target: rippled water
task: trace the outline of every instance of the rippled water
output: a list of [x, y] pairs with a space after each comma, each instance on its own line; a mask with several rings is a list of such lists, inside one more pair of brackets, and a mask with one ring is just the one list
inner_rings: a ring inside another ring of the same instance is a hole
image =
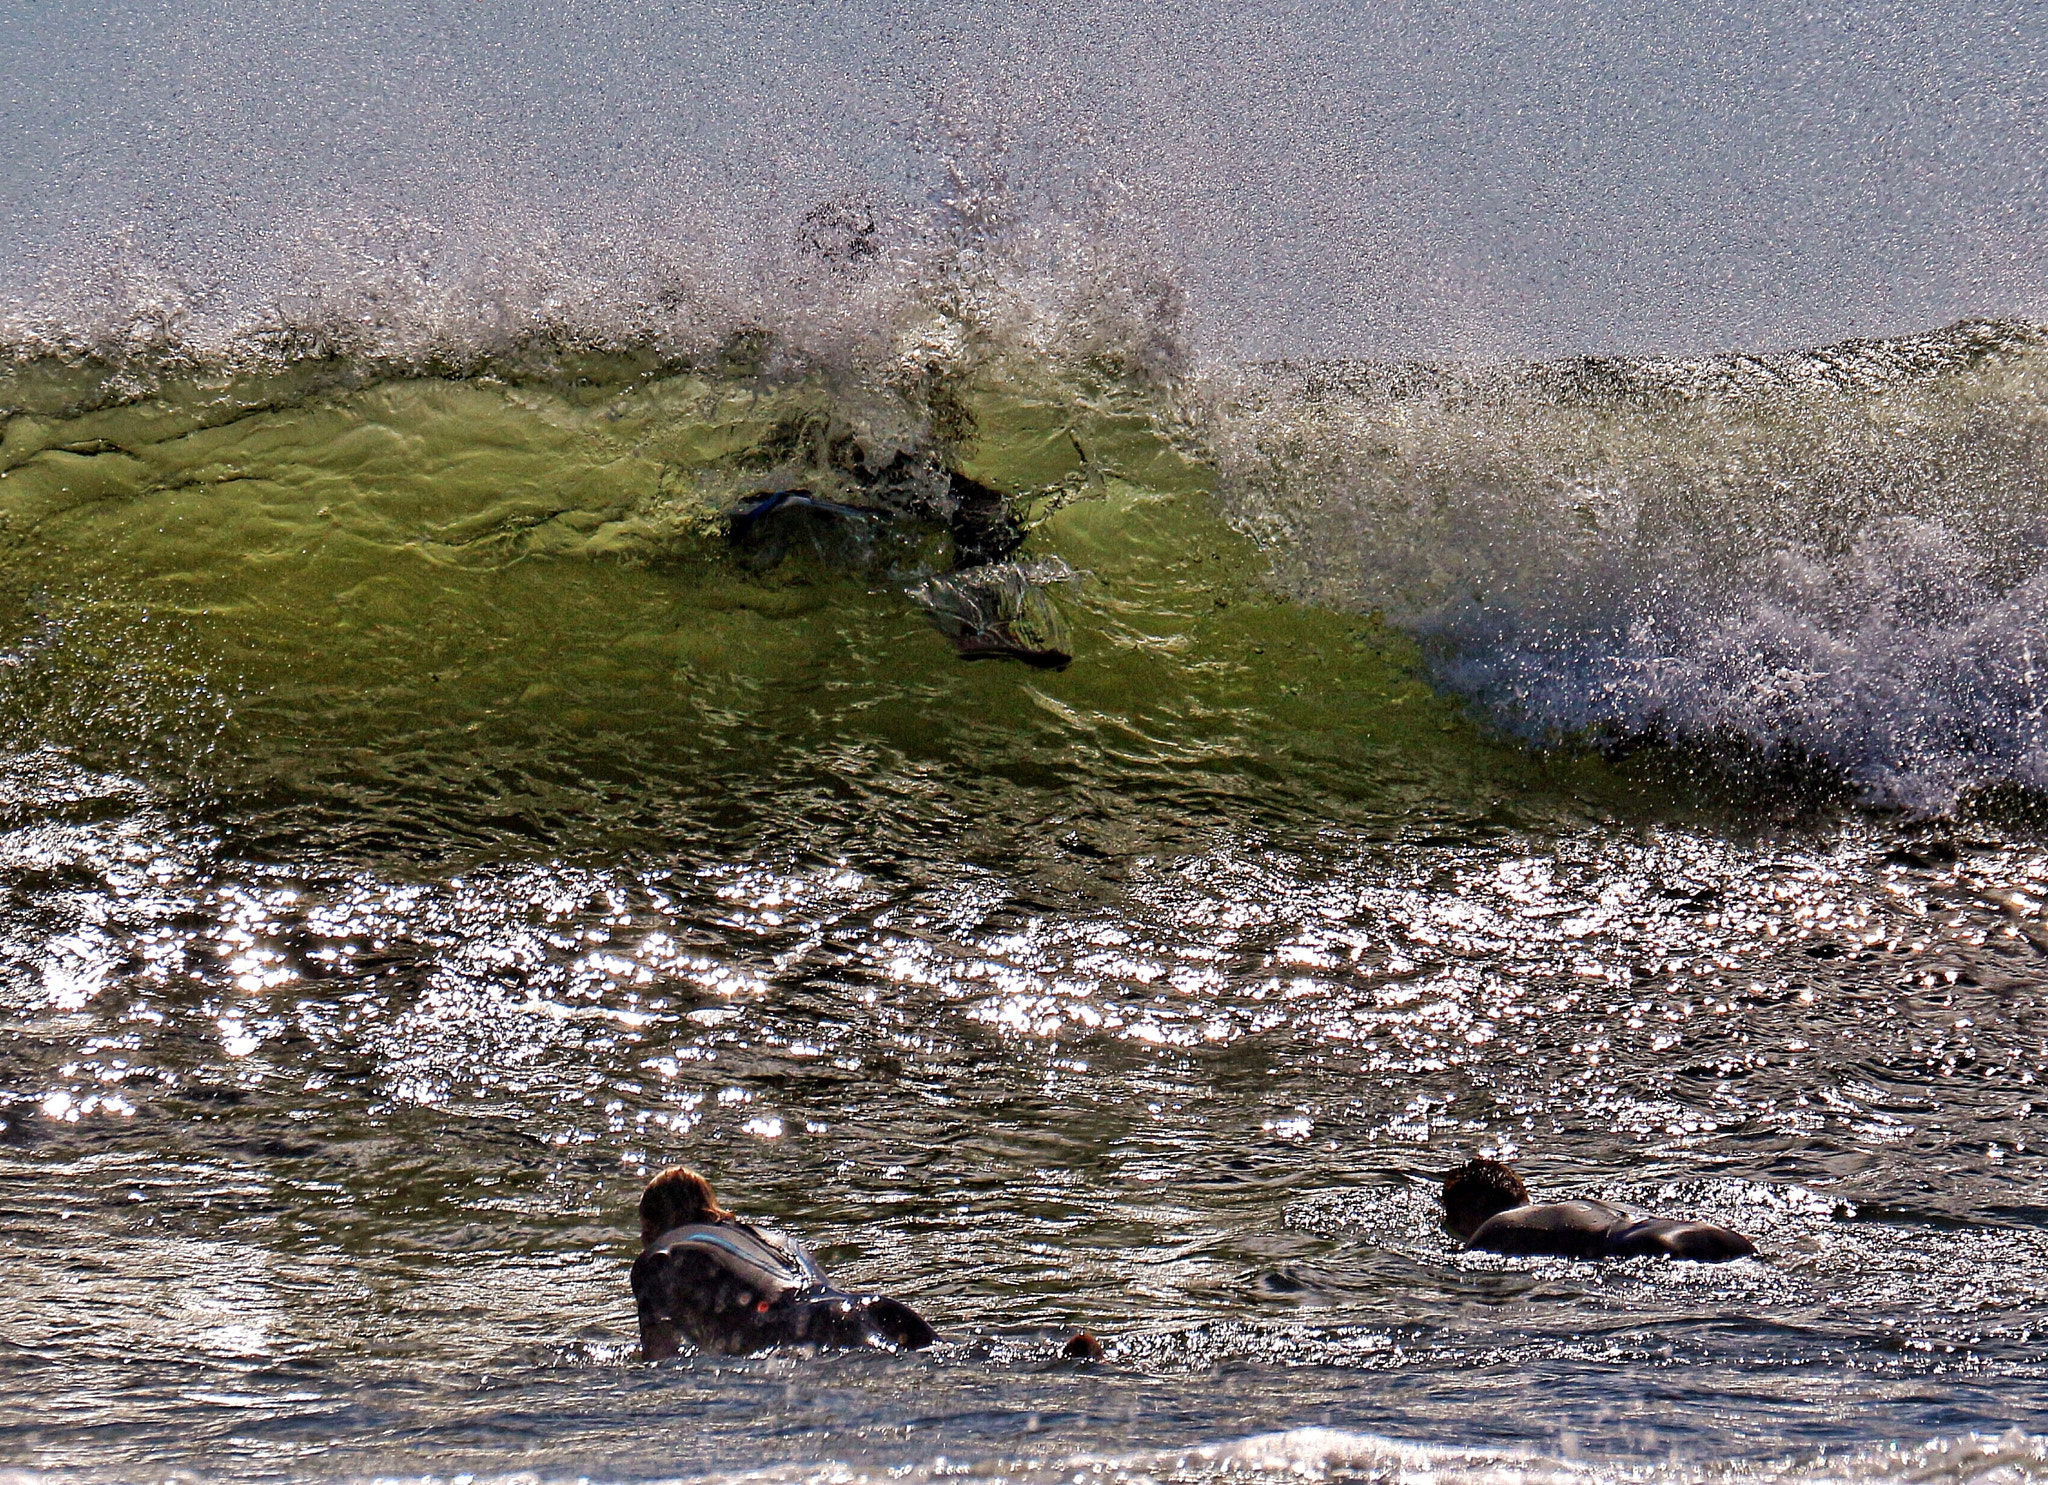
[[[751, 843], [433, 870], [248, 856], [226, 835], [180, 825], [134, 786], [38, 754], [9, 764], [5, 1240], [12, 1262], [0, 1445], [14, 1462], [83, 1476], [497, 1473], [653, 1478], [765, 1467], [1127, 1455], [1282, 1428], [1324, 1427], [1609, 1460], [1711, 1462], [2027, 1425], [2048, 1403], [2041, 1152], [2048, 857], [2037, 846], [1837, 820], [1742, 837], [1651, 821], [1430, 835], [1246, 820], [1161, 848], [1138, 821], [1123, 841], [1066, 829], [1074, 791], [902, 847], [919, 822], [823, 801], [758, 819]], [[913, 1299], [946, 1337], [931, 1354], [632, 1363], [630, 1206], [647, 1171], [680, 1158], [707, 1168], [731, 1203], [808, 1233], [836, 1274]], [[1473, 1150], [1509, 1154], [1543, 1191], [1591, 1191], [1718, 1218], [1757, 1235], [1762, 1259], [1720, 1270], [1638, 1262], [1603, 1267], [1460, 1254], [1435, 1226], [1431, 1175]], [[1106, 1338], [1100, 1367], [1054, 1359], [1073, 1325]], [[940, 767], [889, 781], [943, 796], [960, 782]], [[1344, 1447], [1315, 1445], [1303, 1467], [1342, 1467]]]

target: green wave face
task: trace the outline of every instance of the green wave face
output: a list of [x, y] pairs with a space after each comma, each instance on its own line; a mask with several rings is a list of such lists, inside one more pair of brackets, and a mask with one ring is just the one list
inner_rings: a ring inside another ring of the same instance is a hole
[[946, 531], [908, 523], [877, 540], [801, 542], [774, 564], [736, 560], [723, 537], [727, 512], [750, 491], [831, 480], [830, 450], [850, 437], [887, 444], [873, 409], [856, 416], [827, 383], [695, 372], [652, 375], [624, 363], [546, 381], [414, 378], [339, 387], [277, 379], [164, 388], [148, 400], [78, 412], [57, 369], [18, 371], [0, 489], [0, 701], [15, 735], [216, 803], [258, 838], [330, 837], [338, 850], [420, 854], [614, 849], [633, 836], [752, 835], [781, 820], [815, 825], [902, 809], [903, 831], [977, 829], [1019, 809], [1066, 817], [1068, 832], [1177, 831], [1203, 819], [1485, 821], [1509, 798], [1542, 813], [1601, 776], [1585, 761], [1540, 763], [1482, 736], [1420, 680], [1410, 644], [1374, 620], [1291, 605], [1268, 592], [1266, 559], [1213, 513], [1209, 471], [1174, 449], [1145, 405], [1042, 379], [985, 377], [947, 403], [961, 471], [1006, 492], [1030, 527], [1025, 553], [1060, 558], [1086, 576], [1056, 598], [1072, 631], [1073, 666], [1058, 674], [958, 659], [902, 590], [947, 565]]

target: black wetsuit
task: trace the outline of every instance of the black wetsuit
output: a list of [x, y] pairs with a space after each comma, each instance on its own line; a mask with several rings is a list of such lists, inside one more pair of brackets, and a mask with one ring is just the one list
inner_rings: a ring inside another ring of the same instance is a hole
[[887, 1298], [851, 1295], [835, 1288], [810, 1254], [791, 1238], [730, 1220], [679, 1227], [659, 1236], [633, 1264], [631, 1282], [639, 1314], [644, 1359], [660, 1360], [677, 1354], [684, 1339], [706, 1353], [737, 1355], [779, 1345], [919, 1349], [936, 1339], [931, 1327], [907, 1306]]
[[1702, 1222], [1660, 1218], [1596, 1199], [1525, 1205], [1497, 1213], [1473, 1231], [1470, 1248], [1521, 1256], [1552, 1256], [1592, 1260], [1652, 1256], [1707, 1262], [1725, 1262], [1755, 1254], [1750, 1240], [1728, 1229]]
[[877, 531], [892, 524], [936, 519], [947, 527], [953, 542], [953, 572], [959, 572], [1003, 560], [1022, 543], [1024, 536], [1003, 493], [957, 472], [947, 473], [945, 498], [940, 505], [905, 477], [908, 456], [900, 456], [889, 469], [862, 482], [872, 503], [854, 504], [830, 499], [802, 486], [755, 493], [729, 514], [727, 538], [734, 547], [758, 549], [765, 564], [771, 566], [785, 554], [787, 536], [807, 522]]
[[906, 541], [920, 526], [943, 521], [953, 541], [951, 574], [920, 583], [909, 592], [963, 659], [1013, 658], [1040, 669], [1063, 669], [1072, 661], [1051, 606], [1040, 593], [1034, 622], [1018, 622], [1028, 603], [1021, 591], [1045, 582], [998, 568], [1026, 536], [1003, 492], [939, 464], [933, 454], [901, 451], [882, 469], [870, 469], [858, 444], [849, 438], [834, 444], [833, 465], [868, 503], [850, 505], [798, 487], [756, 492], [729, 514], [726, 536], [745, 564], [758, 572], [776, 566], [796, 543], [808, 544], [829, 567], [913, 571], [925, 560]]

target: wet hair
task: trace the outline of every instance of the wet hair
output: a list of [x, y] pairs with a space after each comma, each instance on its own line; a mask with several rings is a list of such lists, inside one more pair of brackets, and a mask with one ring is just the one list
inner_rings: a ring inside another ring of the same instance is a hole
[[1496, 1214], [1525, 1204], [1529, 1201], [1527, 1189], [1519, 1178], [1506, 1164], [1478, 1157], [1449, 1172], [1444, 1179], [1441, 1197], [1446, 1225], [1462, 1239], [1468, 1240], [1480, 1225]]
[[694, 1170], [678, 1166], [661, 1172], [645, 1188], [638, 1205], [643, 1245], [666, 1232], [685, 1225], [729, 1219], [732, 1214], [719, 1206], [708, 1181]]

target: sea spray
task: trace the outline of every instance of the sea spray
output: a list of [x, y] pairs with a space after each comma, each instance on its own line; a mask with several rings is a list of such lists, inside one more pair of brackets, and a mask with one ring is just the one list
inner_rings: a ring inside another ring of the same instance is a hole
[[1842, 771], [1875, 801], [1940, 812], [1973, 788], [2048, 783], [2041, 637], [2048, 614], [2048, 338], [2032, 324], [1969, 322], [1938, 333], [1783, 356], [1451, 366], [1279, 367], [1219, 374], [1200, 389], [1199, 437], [1217, 460], [1225, 509], [1271, 553], [1280, 582], [1304, 601], [1380, 610], [1423, 640], [1435, 676], [1496, 724], [1533, 739], [1658, 736], [1803, 756]]

